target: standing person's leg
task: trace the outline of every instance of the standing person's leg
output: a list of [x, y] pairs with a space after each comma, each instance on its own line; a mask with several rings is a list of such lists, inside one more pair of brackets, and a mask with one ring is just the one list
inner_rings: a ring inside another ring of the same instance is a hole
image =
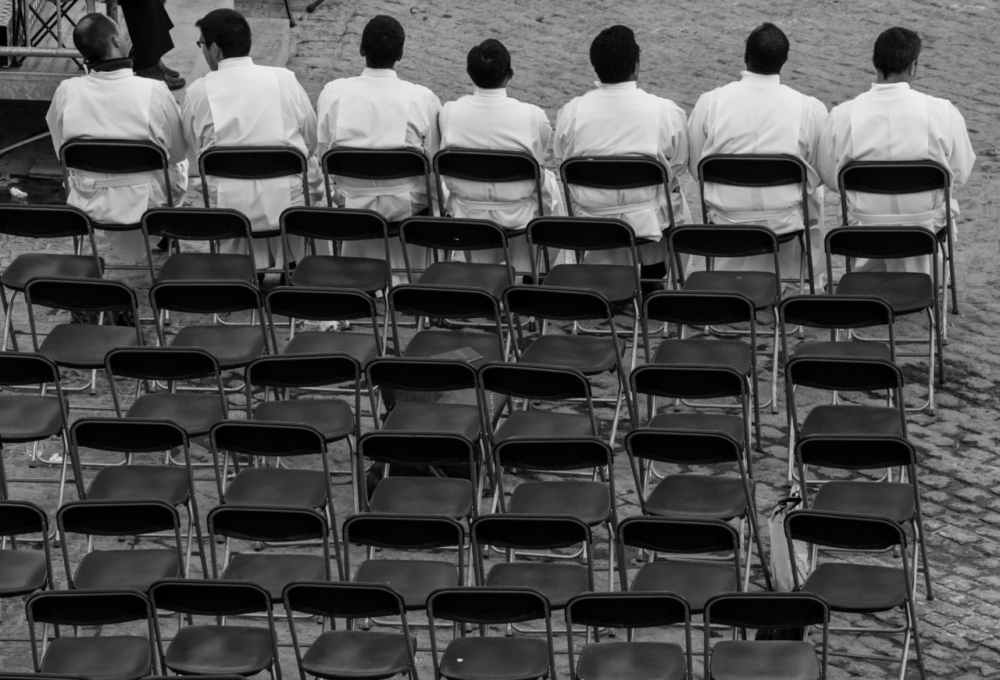
[[171, 90], [183, 88], [186, 82], [176, 72], [166, 68], [161, 61], [162, 56], [175, 47], [169, 34], [173, 24], [161, 0], [120, 0], [120, 5], [133, 45], [132, 55], [134, 70], [138, 75], [164, 81]]

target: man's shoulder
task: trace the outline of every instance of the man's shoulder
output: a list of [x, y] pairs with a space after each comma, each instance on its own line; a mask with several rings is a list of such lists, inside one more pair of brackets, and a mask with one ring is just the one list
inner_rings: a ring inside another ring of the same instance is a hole
[[205, 99], [207, 95], [206, 92], [206, 80], [204, 76], [195, 80], [187, 86], [185, 96], [185, 103]]

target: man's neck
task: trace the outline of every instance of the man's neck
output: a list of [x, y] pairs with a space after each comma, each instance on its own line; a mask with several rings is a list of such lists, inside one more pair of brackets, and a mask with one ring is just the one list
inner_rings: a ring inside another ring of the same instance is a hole
[[86, 63], [91, 72], [105, 72], [126, 69], [133, 70], [133, 63], [131, 59], [124, 57], [113, 57], [113, 58], [89, 62]]

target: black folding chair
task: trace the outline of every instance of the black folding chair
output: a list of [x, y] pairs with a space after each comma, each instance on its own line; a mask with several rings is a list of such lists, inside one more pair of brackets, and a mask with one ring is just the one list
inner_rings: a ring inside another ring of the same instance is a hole
[[[0, 598], [18, 598], [42, 590], [55, 588], [49, 539], [49, 524], [47, 514], [35, 504], [25, 501], [0, 500], [0, 586]], [[18, 548], [18, 538], [36, 534], [24, 540], [39, 539], [41, 550]], [[29, 638], [0, 637], [0, 642], [27, 642]], [[9, 540], [10, 548], [6, 547]]]
[[[442, 217], [413, 217], [401, 221], [399, 233], [409, 282], [425, 285], [483, 289], [499, 300], [504, 289], [514, 283], [514, 270], [510, 252], [509, 236], [507, 231], [490, 221]], [[408, 245], [427, 248], [433, 255], [431, 263], [421, 272], [413, 267], [408, 254]], [[499, 264], [468, 262], [470, 253], [481, 251], [498, 252]], [[467, 261], [456, 261], [452, 258], [456, 252], [464, 252]]]
[[[256, 270], [253, 258], [250, 221], [239, 211], [228, 209], [188, 208], [153, 208], [143, 214], [141, 225], [145, 239], [151, 282], [186, 280], [235, 280], [256, 283]], [[174, 251], [157, 271], [154, 266], [150, 238], [169, 239]], [[247, 254], [218, 253], [218, 240], [239, 239], [246, 243]], [[180, 244], [185, 241], [208, 244], [209, 252], [182, 252]]]
[[[397, 355], [407, 357], [452, 358], [462, 359], [471, 363], [502, 360], [507, 356], [498, 298], [491, 292], [477, 286], [466, 288], [419, 284], [402, 284], [394, 287], [389, 293], [389, 306], [393, 343]], [[424, 328], [424, 318], [443, 326], [448, 319], [484, 319], [486, 332]], [[404, 348], [399, 330], [400, 322], [398, 317], [403, 315], [416, 317], [417, 331]]]
[[[333, 207], [332, 177], [343, 177], [371, 181], [386, 181], [409, 180], [423, 183], [428, 200], [427, 215], [433, 215], [430, 163], [421, 149], [403, 147], [388, 149], [379, 149], [340, 147], [333, 147], [324, 153], [321, 162], [324, 175], [328, 206]], [[398, 223], [390, 224], [390, 236], [398, 236]]]

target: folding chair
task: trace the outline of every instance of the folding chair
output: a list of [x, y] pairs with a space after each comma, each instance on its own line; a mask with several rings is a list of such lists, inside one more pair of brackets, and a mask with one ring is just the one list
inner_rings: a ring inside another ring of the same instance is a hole
[[[234, 674], [248, 676], [267, 670], [274, 680], [281, 680], [281, 675], [270, 593], [255, 583], [218, 580], [166, 580], [155, 583], [150, 592], [150, 600], [153, 605], [157, 648], [162, 668], [183, 675]], [[177, 633], [165, 649], [164, 627], [160, 612], [180, 613]], [[229, 618], [248, 614], [266, 614], [266, 626], [239, 626], [222, 622]], [[191, 623], [193, 616], [215, 617], [220, 623], [216, 625]], [[190, 624], [183, 625], [179, 622], [186, 617]]]
[[[456, 352], [469, 362], [502, 360], [506, 355], [503, 330], [498, 299], [492, 293], [478, 287], [463, 288], [438, 285], [402, 284], [394, 287], [389, 293], [389, 309], [393, 342], [397, 355], [407, 357], [450, 358]], [[431, 329], [423, 327], [423, 318], [443, 324], [446, 319], [485, 319], [487, 332], [476, 332], [465, 330]], [[410, 338], [404, 349], [399, 330], [401, 314], [417, 318], [417, 333]]]
[[[115, 187], [130, 184], [148, 184], [158, 172], [163, 174], [163, 184], [167, 206], [174, 206], [169, 170], [170, 166], [166, 150], [154, 142], [122, 139], [87, 139], [77, 138], [66, 141], [58, 151], [63, 173], [64, 187], [68, 193], [70, 185], [70, 170], [134, 176], [110, 180]], [[93, 228], [97, 230], [123, 232], [141, 230], [140, 223], [123, 224], [101, 223], [93, 222]], [[138, 265], [126, 265], [106, 266], [105, 269], [142, 271], [148, 267]]]
[[[852, 217], [857, 218], [857, 214], [851, 211], [848, 192], [880, 194], [908, 194], [935, 191], [942, 191], [942, 203], [945, 214], [945, 225], [935, 230], [934, 234], [941, 247], [949, 269], [949, 282], [947, 286], [951, 292], [953, 314], [959, 315], [954, 243], [955, 229], [951, 206], [951, 174], [949, 170], [937, 162], [926, 160], [908, 161], [856, 161], [843, 166], [838, 176], [838, 188], [841, 198], [842, 224], [849, 225]], [[922, 219], [924, 215], [901, 215], [892, 218], [891, 224], [900, 224], [908, 218]], [[941, 322], [942, 328], [946, 328], [942, 306]]]
[[[143, 346], [144, 342], [138, 319], [137, 299], [134, 290], [123, 282], [109, 280], [36, 278], [29, 281], [25, 289], [25, 296], [34, 351], [49, 358], [60, 368], [91, 370], [90, 393], [96, 394], [96, 371], [104, 367], [104, 358], [107, 352], [114, 348]], [[75, 313], [98, 313], [98, 323], [60, 323], [51, 328], [43, 341], [39, 341], [41, 330], [35, 311], [35, 305]], [[112, 315], [116, 316], [115, 322], [128, 323], [128, 325], [110, 325]], [[72, 390], [79, 391], [87, 389], [89, 385], [85, 385]]]
[[[429, 594], [440, 588], [454, 587], [466, 584], [466, 532], [461, 523], [449, 517], [433, 515], [362, 513], [348, 518], [343, 524], [343, 537], [345, 548], [345, 577], [359, 583], [375, 583], [390, 586], [403, 598], [406, 611], [425, 611]], [[352, 577], [350, 566], [350, 548], [353, 544], [366, 550], [366, 559], [360, 561]], [[454, 552], [455, 560], [442, 560], [438, 556]], [[400, 556], [389, 558], [385, 551], [402, 552]], [[376, 558], [376, 550], [384, 551]]]
[[[50, 358], [37, 354], [0, 352], [0, 386], [9, 388], [15, 386], [38, 385], [40, 394], [36, 395], [0, 394], [0, 442], [6, 445], [44, 441], [54, 436], [59, 436], [62, 446], [62, 469], [59, 479], [8, 477], [2, 450], [0, 452], [0, 499], [10, 498], [8, 482], [59, 483], [58, 505], [62, 505], [69, 461], [66, 427], [69, 419], [69, 405], [63, 394], [58, 366]], [[56, 393], [52, 396], [45, 396], [47, 384], [53, 384]], [[82, 495], [81, 480], [75, 479], [78, 495]], [[32, 459], [37, 461], [37, 449], [33, 449]]]
[[[751, 543], [755, 544], [767, 588], [771, 589], [771, 578], [764, 552], [757, 519], [758, 514], [755, 499], [755, 484], [744, 458], [744, 447], [729, 433], [719, 430], [655, 426], [632, 430], [626, 435], [625, 444], [630, 461], [643, 515], [651, 515], [676, 519], [693, 519], [740, 520], [740, 549], [745, 552], [740, 561], [746, 566], [743, 574], [745, 590], [749, 583]], [[688, 468], [694, 467], [700, 471], [668, 474], [648, 495], [645, 468], [646, 461], [667, 463]], [[740, 477], [708, 473], [720, 465], [735, 463]], [[748, 524], [751, 535], [744, 545], [744, 521]], [[635, 378], [640, 386], [643, 376]]]
[[[33, 503], [24, 501], [0, 500], [0, 576], [0, 598], [15, 598], [55, 587], [49, 540], [49, 524], [47, 514]], [[37, 533], [42, 550], [18, 549], [18, 537]], [[25, 642], [28, 638], [0, 637], [0, 642]], [[10, 548], [5, 547], [9, 539]]]
[[[793, 567], [795, 588], [822, 598], [828, 604], [830, 612], [841, 614], [869, 614], [903, 610], [905, 621], [901, 626], [890, 628], [829, 626], [835, 632], [903, 634], [899, 678], [905, 678], [911, 638], [915, 647], [921, 680], [925, 680], [926, 676], [919, 636], [914, 591], [907, 562], [906, 537], [898, 523], [884, 517], [864, 517], [811, 510], [798, 510], [789, 514], [784, 523], [790, 550], [794, 539], [813, 545], [813, 568], [805, 582]], [[899, 567], [877, 564], [838, 562], [818, 562], [818, 552], [824, 549], [855, 551], [899, 551]], [[887, 661], [893, 657], [884, 656], [864, 657], [873, 660]]]
[[[671, 593], [628, 593], [581, 594], [571, 599], [566, 608], [566, 618], [570, 633], [568, 637], [570, 673], [571, 680], [621, 680], [625, 678], [657, 678], [663, 680], [690, 680], [692, 676], [690, 612], [684, 599]], [[602, 628], [627, 628], [629, 640], [601, 642], [599, 638], [583, 647], [576, 660], [572, 632], [573, 624], [585, 626], [598, 630]], [[646, 640], [639, 642], [632, 639], [634, 629], [658, 628], [677, 624], [684, 625], [684, 645]]]
[[[251, 582], [264, 588], [270, 595], [272, 604], [281, 604], [282, 592], [288, 584], [298, 581], [332, 581], [334, 576], [329, 564], [332, 556], [329, 539], [330, 529], [323, 514], [307, 508], [219, 505], [209, 512], [207, 520], [212, 560], [212, 579]], [[323, 549], [321, 554], [278, 552], [259, 552], [261, 543], [300, 543], [304, 541], [318, 541]], [[250, 550], [233, 552], [233, 540], [249, 542], [255, 546]], [[224, 539], [223, 558], [218, 558], [215, 539]], [[338, 560], [337, 577], [342, 578], [342, 570]]]
[[[827, 676], [828, 640], [830, 610], [823, 598], [810, 593], [755, 593], [720, 594], [706, 602], [704, 631], [705, 647], [704, 658], [705, 678], [716, 680], [751, 680], [764, 677], [792, 680], [824, 680]], [[747, 640], [746, 628], [767, 629], [779, 631], [807, 627], [813, 625], [821, 626], [822, 634], [819, 654], [811, 641], [790, 639], [768, 640]], [[729, 626], [742, 629], [741, 639], [720, 641], [710, 648], [710, 634], [712, 624]]]
[[[809, 198], [809, 170], [804, 162], [798, 157], [788, 154], [714, 154], [703, 157], [698, 166], [698, 178], [703, 223], [711, 223], [708, 204], [705, 199], [705, 183], [711, 183], [755, 189], [793, 185], [800, 187], [800, 204], [803, 228], [792, 232], [778, 235], [779, 246], [792, 241], [798, 241], [800, 252], [799, 291], [805, 295], [807, 281], [809, 294], [815, 294], [815, 282], [810, 229]], [[740, 221], [750, 223], [769, 217], [768, 211], [751, 210], [740, 216]]]
[[[181, 546], [180, 519], [175, 506], [160, 500], [90, 501], [70, 502], [60, 508], [56, 516], [68, 588], [80, 590], [127, 589], [147, 593], [152, 584], [161, 579], [186, 577], [184, 554]], [[167, 530], [173, 541], [172, 547], [132, 549], [95, 549], [95, 537], [137, 537]], [[70, 557], [69, 534], [86, 535], [87, 549], [74, 570]]]
[[[428, 599], [431, 651], [435, 679], [462, 680], [531, 680], [556, 677], [550, 608], [543, 594], [527, 588], [499, 588], [473, 587], [438, 589]], [[541, 619], [545, 626], [545, 639], [522, 636], [487, 636], [487, 628]], [[450, 621], [458, 625], [464, 633], [466, 624], [479, 625], [479, 636], [455, 636], [442, 648], [435, 625], [438, 620]]]
[[885, 517], [901, 525], [910, 525], [914, 535], [915, 547], [910, 577], [915, 583], [917, 578], [917, 552], [919, 551], [925, 578], [927, 600], [933, 599], [918, 479], [917, 454], [914, 445], [900, 436], [854, 436], [846, 434], [803, 438], [796, 447], [796, 458], [800, 479], [806, 479], [806, 467], [862, 472], [870, 470], [898, 468], [905, 471], [898, 482], [887, 480], [877, 482], [866, 477], [851, 479], [835, 479], [822, 483], [810, 502], [808, 484], [802, 487], [804, 507], [823, 512]]
[[[635, 366], [641, 324], [642, 292], [640, 269], [635, 237], [632, 227], [623, 221], [615, 219], [559, 217], [535, 218], [527, 226], [527, 239], [530, 250], [550, 248], [575, 251], [577, 264], [558, 264], [551, 268], [543, 279], [538, 269], [538, 257], [531, 257], [533, 280], [549, 287], [592, 290], [602, 295], [617, 309], [630, 308], [633, 316], [632, 349], [630, 368]], [[589, 251], [625, 250], [630, 257], [627, 265], [602, 264], [586, 264], [584, 258]], [[650, 352], [648, 336], [644, 331], [643, 342], [647, 360]], [[580, 327], [581, 332], [594, 332]]]
[[[31, 641], [35, 673], [70, 676], [110, 678], [125, 680], [137, 680], [152, 674], [156, 666], [155, 661], [153, 619], [152, 607], [146, 596], [135, 590], [62, 590], [37, 593], [29, 598], [25, 607]], [[145, 620], [148, 636], [129, 634], [108, 634], [103, 628], [100, 635], [86, 637], [61, 635], [59, 626], [73, 626], [76, 632], [80, 627], [103, 626], [126, 623]], [[35, 627], [38, 623], [55, 625], [55, 639], [49, 643], [46, 635], [39, 642]]]
[[[890, 259], [923, 255], [932, 256], [936, 254], [938, 243], [933, 233], [920, 227], [845, 227], [830, 230], [826, 239], [828, 270], [832, 271], [832, 255], [843, 255], [846, 262], [846, 271], [832, 290], [836, 296], [877, 296], [890, 305], [894, 318], [926, 311], [928, 318], [928, 335], [926, 340], [896, 337], [893, 344], [927, 342], [927, 355], [897, 352], [895, 356], [926, 356], [928, 363], [927, 401], [909, 410], [934, 412], [935, 380], [935, 360], [941, 384], [945, 382], [944, 355], [944, 328], [947, 322], [938, 295], [939, 287], [937, 267], [933, 268], [932, 275], [916, 272], [853, 272], [854, 258], [871, 258]], [[884, 342], [885, 338], [874, 340]], [[852, 333], [858, 339], [863, 339]]]
[[[151, 282], [187, 280], [235, 280], [256, 283], [256, 270], [253, 258], [251, 228], [249, 220], [239, 211], [228, 209], [188, 208], [156, 208], [145, 211], [141, 225], [145, 239]], [[154, 266], [150, 238], [170, 239], [174, 250], [157, 271]], [[218, 253], [218, 240], [237, 239], [243, 240], [247, 248], [246, 254]], [[180, 246], [183, 241], [208, 244], [209, 252], [182, 252]]]
[[[34, 278], [85, 278], [100, 279], [103, 275], [103, 262], [99, 256], [90, 219], [83, 211], [69, 206], [0, 204], [0, 235], [16, 238], [38, 240], [71, 238], [73, 242], [72, 253], [27, 252], [14, 257], [0, 276], [0, 300], [3, 306], [4, 322], [1, 350], [6, 352], [8, 337], [14, 350], [18, 350], [16, 334], [12, 324], [14, 304], [18, 293], [23, 294], [28, 281]], [[91, 255], [83, 255], [82, 248], [85, 239], [91, 248]], [[8, 301], [7, 290], [11, 293]]]
[[[612, 432], [617, 432], [617, 423], [623, 400], [633, 423], [637, 421], [631, 394], [627, 387], [625, 368], [611, 304], [604, 296], [591, 290], [517, 285], [504, 292], [504, 306], [508, 313], [508, 324], [518, 362], [537, 365], [576, 369], [588, 378], [606, 373], [617, 374], [618, 390], [612, 402], [614, 406]], [[611, 335], [603, 337], [549, 334], [545, 332], [548, 321], [579, 321], [597, 320], [607, 322]], [[533, 317], [542, 320], [537, 337], [528, 345], [524, 341], [520, 317]]]
[[[402, 598], [396, 591], [385, 585], [350, 583], [298, 582], [285, 587], [284, 600], [301, 680], [306, 680], [307, 675], [333, 680], [345, 677], [374, 680], [405, 674], [412, 680], [417, 680], [414, 640], [411, 635]], [[294, 617], [295, 612], [321, 617], [324, 630], [303, 653], [299, 640]], [[365, 631], [356, 630], [352, 625], [356, 620], [376, 616], [400, 616], [402, 629], [399, 633]], [[344, 630], [326, 630], [326, 621], [344, 617], [350, 627]]]

